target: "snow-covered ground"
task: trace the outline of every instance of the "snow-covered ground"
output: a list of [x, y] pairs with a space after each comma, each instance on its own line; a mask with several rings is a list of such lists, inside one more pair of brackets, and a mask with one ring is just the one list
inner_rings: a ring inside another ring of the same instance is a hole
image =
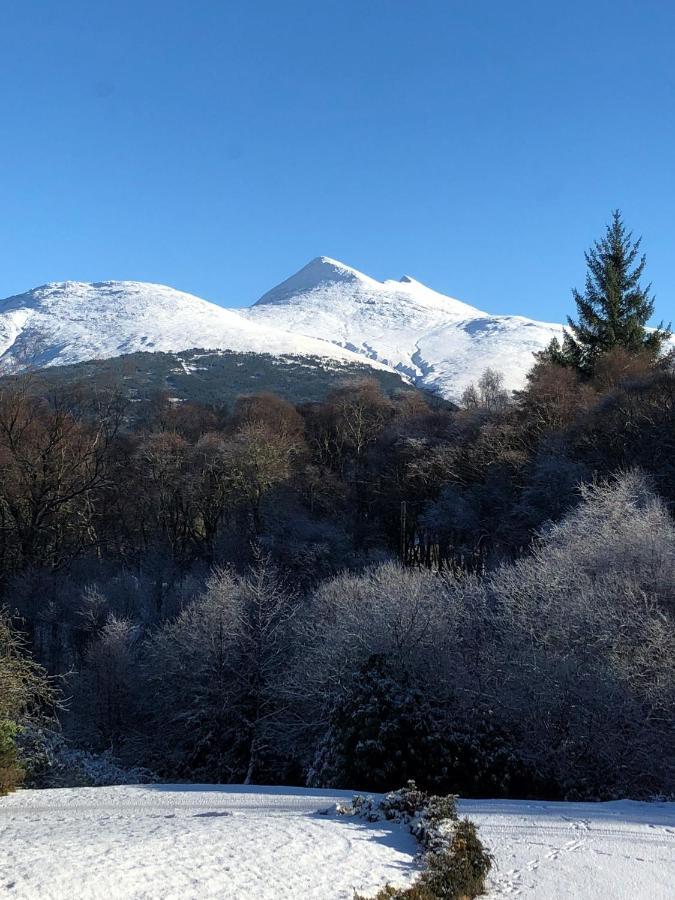
[[563, 803], [501, 800], [493, 801], [461, 801], [460, 810], [478, 825], [481, 838], [495, 856], [496, 865], [491, 874], [489, 898], [525, 897], [540, 900], [673, 900], [675, 896], [675, 803], [646, 803], [627, 801], [604, 803]]
[[152, 898], [156, 900], [181, 900], [215, 898], [219, 900], [352, 900], [355, 891], [374, 890], [388, 881], [404, 883], [415, 876], [415, 840], [399, 826], [374, 824], [317, 813], [341, 800], [351, 799], [351, 792], [227, 787], [146, 786], [25, 791], [0, 800], [0, 896], [37, 900], [116, 900], [120, 898]]
[[[369, 892], [388, 882], [404, 884], [416, 877], [415, 844], [402, 826], [367, 823], [317, 812], [352, 794], [347, 792], [281, 788], [160, 785], [146, 786], [25, 791], [0, 800], [0, 896], [66, 900], [93, 898], [176, 898], [230, 898], [234, 900], [351, 900], [354, 890]], [[490, 879], [490, 898], [518, 897], [587, 900], [664, 900], [675, 895], [675, 803], [649, 804], [629, 802], [586, 804], [504, 801], [463, 801], [460, 808], [480, 825], [480, 834], [495, 855], [496, 866]]]

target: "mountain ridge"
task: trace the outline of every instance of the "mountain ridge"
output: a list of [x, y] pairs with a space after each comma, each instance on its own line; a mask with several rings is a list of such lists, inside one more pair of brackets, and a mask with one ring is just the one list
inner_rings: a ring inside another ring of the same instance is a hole
[[332, 257], [318, 256], [262, 296], [250, 308], [229, 309], [166, 285], [136, 281], [52, 282], [0, 301], [0, 372], [65, 365], [145, 351], [177, 352], [197, 348], [298, 357], [308, 356], [338, 360], [352, 364], [367, 362], [369, 366], [399, 373], [414, 384], [452, 400], [460, 396], [464, 388], [488, 367], [503, 371], [506, 388], [519, 388], [532, 364], [532, 354], [561, 334], [562, 326], [517, 316], [493, 315], [430, 288], [409, 275], [380, 281]]
[[362, 361], [358, 356], [314, 337], [289, 333], [276, 325], [272, 328], [250, 321], [238, 312], [163, 285], [125, 280], [96, 282], [52, 282], [0, 301], [0, 372], [73, 364], [93, 359], [103, 359], [134, 352], [153, 350], [169, 352], [198, 348], [221, 349], [282, 355], [323, 357], [353, 362]]
[[544, 348], [553, 337], [560, 337], [563, 326], [518, 316], [494, 315], [436, 291], [408, 275], [398, 280], [378, 281], [329, 257], [318, 257], [263, 296], [242, 314], [260, 323], [318, 337], [361, 354], [370, 360], [382, 363], [405, 375], [415, 384], [454, 399], [488, 367], [502, 370], [507, 389], [520, 388], [533, 361], [532, 354]]

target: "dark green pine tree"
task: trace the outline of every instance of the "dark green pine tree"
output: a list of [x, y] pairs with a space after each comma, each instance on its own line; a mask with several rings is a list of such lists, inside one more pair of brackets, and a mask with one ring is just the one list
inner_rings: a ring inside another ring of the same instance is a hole
[[640, 253], [641, 239], [633, 241], [631, 232], [626, 231], [620, 212], [616, 210], [603, 238], [595, 243], [585, 255], [588, 270], [583, 294], [574, 289], [573, 294], [578, 309], [578, 321], [568, 317], [569, 330], [564, 331], [563, 345], [550, 346], [544, 355], [553, 360], [571, 365], [583, 373], [590, 374], [599, 356], [619, 346], [631, 352], [646, 351], [656, 356], [664, 343], [670, 337], [670, 331], [661, 324], [655, 330], [647, 331], [646, 326], [654, 311], [654, 297], [650, 296], [651, 284], [643, 288], [640, 284], [646, 264], [646, 256]]

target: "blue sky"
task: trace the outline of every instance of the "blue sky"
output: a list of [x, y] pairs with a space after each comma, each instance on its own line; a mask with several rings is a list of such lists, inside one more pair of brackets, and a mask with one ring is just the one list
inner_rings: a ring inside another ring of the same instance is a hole
[[570, 288], [584, 282], [583, 252], [619, 206], [630, 226], [643, 235], [660, 318], [675, 319], [675, 4], [659, 0], [567, 0], [561, 3], [535, 0], [166, 0], [4, 0], [0, 8], [0, 297], [52, 280], [125, 278], [163, 282], [229, 306], [246, 305], [316, 255], [334, 256], [380, 279], [410, 273], [431, 286], [490, 311], [519, 313], [556, 321], [571, 310]]

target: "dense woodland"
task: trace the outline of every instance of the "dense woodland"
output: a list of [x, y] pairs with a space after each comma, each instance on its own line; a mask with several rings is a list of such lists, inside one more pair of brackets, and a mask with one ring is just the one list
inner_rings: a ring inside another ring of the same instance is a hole
[[[389, 393], [368, 379], [337, 384], [325, 401], [295, 404], [269, 393], [239, 397], [233, 405], [173, 402], [159, 394], [140, 417], [119, 394], [86, 383], [47, 390], [36, 373], [0, 385], [0, 607], [0, 769], [24, 769], [36, 783], [65, 783], [81, 760], [105, 757], [123, 768], [143, 766], [160, 778], [391, 788], [413, 777], [424, 787], [473, 795], [573, 797], [651, 796], [675, 791], [673, 712], [675, 708], [675, 363], [665, 348], [666, 330], [646, 331], [654, 302], [640, 283], [644, 262], [618, 216], [587, 256], [590, 277], [565, 340], [535, 358], [525, 388], [511, 397], [502, 389], [499, 373], [487, 370], [454, 408], [414, 392]], [[26, 651], [54, 678], [47, 682]]]

